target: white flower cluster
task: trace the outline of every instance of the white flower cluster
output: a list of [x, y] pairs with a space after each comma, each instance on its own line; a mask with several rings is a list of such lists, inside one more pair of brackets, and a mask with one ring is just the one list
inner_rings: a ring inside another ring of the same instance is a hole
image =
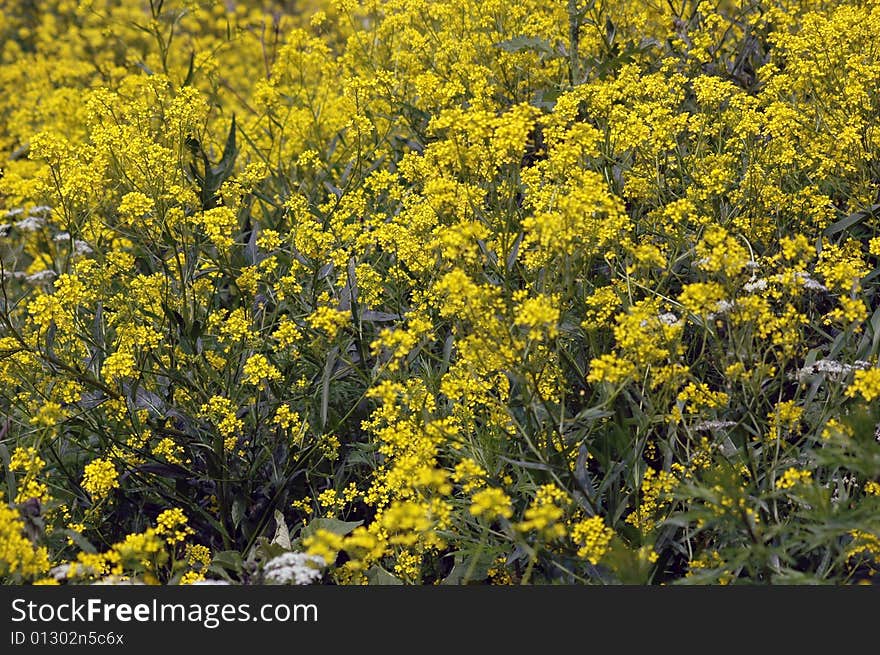
[[748, 293], [752, 293], [766, 290], [768, 286], [768, 282], [766, 278], [759, 278], [753, 277], [743, 285], [743, 289]]
[[201, 580], [197, 580], [189, 584], [192, 585], [204, 586], [223, 585], [228, 585], [232, 584], [228, 581], [219, 579], [205, 579]]
[[720, 300], [716, 306], [716, 310], [719, 314], [723, 314], [731, 311], [736, 307], [736, 303], [728, 300]]
[[734, 421], [729, 421], [712, 420], [706, 421], [694, 425], [692, 429], [699, 430], [719, 430], [729, 428], [738, 424]]
[[14, 224], [17, 229], [26, 232], [33, 232], [38, 230], [45, 226], [46, 222], [46, 219], [40, 216], [28, 216], [25, 218], [18, 221]]
[[809, 290], [825, 292], [828, 289], [824, 285], [812, 278], [806, 272], [798, 272], [794, 275], [801, 281], [804, 288]]
[[55, 272], [49, 269], [46, 269], [29, 275], [26, 277], [26, 281], [31, 284], [41, 284], [49, 282], [54, 279], [56, 275]]
[[303, 585], [310, 584], [318, 580], [322, 574], [322, 569], [326, 564], [322, 557], [305, 553], [287, 552], [270, 560], [265, 566], [264, 570], [266, 582], [270, 584], [290, 584]]
[[863, 360], [857, 360], [850, 364], [840, 362], [826, 359], [821, 359], [798, 370], [796, 374], [790, 376], [790, 379], [797, 379], [801, 381], [818, 374], [826, 374], [830, 380], [840, 380], [848, 374], [855, 370], [871, 368], [871, 363]]
[[[48, 206], [36, 206], [25, 212], [24, 208], [19, 207], [7, 210], [3, 218], [9, 219], [24, 215], [24, 217], [14, 223], [15, 228], [27, 232], [37, 231], [47, 224], [46, 215], [50, 212], [52, 208]], [[6, 237], [13, 224], [5, 223], [0, 226], [0, 237]]]
[[[795, 277], [805, 289], [820, 292], [827, 292], [827, 287], [813, 278], [806, 272], [799, 271], [795, 273]], [[753, 293], [765, 291], [769, 287], [769, 282], [767, 278], [759, 278], [753, 275], [750, 280], [743, 285], [743, 290], [749, 293]], [[776, 281], [780, 281], [784, 279], [783, 275], [777, 274], [772, 278]]]
[[678, 323], [679, 319], [674, 313], [670, 312], [659, 314], [658, 319], [662, 324], [670, 326], [674, 325]]
[[[78, 256], [87, 255], [92, 253], [93, 249], [89, 246], [87, 242], [78, 239], [73, 242], [74, 254]], [[54, 235], [53, 240], [59, 243], [64, 242], [68, 242], [72, 239], [68, 232], [60, 232]]]

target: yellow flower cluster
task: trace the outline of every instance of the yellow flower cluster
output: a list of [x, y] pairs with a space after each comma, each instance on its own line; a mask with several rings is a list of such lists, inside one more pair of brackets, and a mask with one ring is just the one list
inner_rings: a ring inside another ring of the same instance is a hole
[[540, 534], [542, 539], [549, 540], [562, 537], [566, 534], [566, 527], [561, 523], [566, 509], [560, 505], [567, 504], [568, 498], [566, 493], [553, 484], [548, 484], [539, 488], [532, 502], [524, 513], [524, 520], [518, 523], [516, 527], [519, 531], [527, 533], [533, 530]]
[[859, 370], [855, 372], [853, 382], [845, 391], [846, 395], [850, 397], [861, 396], [866, 402], [870, 402], [880, 396], [880, 368], [873, 368], [866, 370]]
[[645, 470], [641, 483], [640, 492], [641, 498], [637, 509], [626, 518], [626, 522], [646, 532], [650, 532], [663, 517], [663, 512], [668, 510], [672, 501], [671, 494], [679, 481], [674, 474], [666, 471], [649, 468]]
[[776, 488], [783, 490], [791, 489], [799, 485], [811, 483], [812, 475], [811, 471], [797, 469], [792, 467], [785, 470], [780, 478], [776, 482]]
[[201, 414], [213, 422], [224, 439], [224, 449], [229, 452], [234, 449], [238, 434], [243, 428], [243, 421], [237, 417], [232, 401], [228, 398], [221, 396], [212, 396], [209, 401], [201, 406]]
[[157, 535], [162, 536], [169, 545], [174, 545], [181, 542], [194, 533], [193, 529], [187, 525], [188, 519], [182, 510], [177, 508], [162, 511], [157, 517], [155, 531]]
[[274, 365], [270, 364], [266, 356], [261, 354], [255, 354], [248, 358], [243, 367], [243, 371], [246, 381], [256, 386], [260, 385], [265, 381], [278, 381], [281, 377], [281, 373]]
[[21, 515], [15, 509], [0, 501], [0, 576], [10, 576], [21, 581], [30, 580], [48, 571], [50, 567], [49, 553], [44, 546], [37, 547], [24, 535], [24, 527]]
[[104, 499], [115, 489], [119, 488], [118, 473], [114, 464], [108, 460], [99, 458], [94, 460], [85, 466], [82, 482], [83, 489], [91, 495], [95, 501], [99, 501]]
[[481, 490], [475, 493], [472, 498], [472, 504], [470, 508], [471, 514], [478, 517], [482, 516], [488, 521], [492, 521], [499, 517], [508, 518], [512, 517], [512, 510], [510, 506], [510, 499], [504, 491], [500, 489], [490, 487]]
[[[327, 578], [348, 585], [397, 577], [408, 583], [461, 581], [464, 571], [490, 581], [726, 581], [791, 574], [757, 559], [829, 506], [841, 514], [822, 545], [795, 543], [797, 573], [848, 581], [839, 546], [877, 532], [852, 498], [853, 480], [867, 480], [860, 503], [875, 502], [878, 359], [880, 95], [880, 1], [548, 2], [541, 0], [304, 0], [300, 3], [105, 0], [4, 3], [0, 23], [0, 443], [11, 444], [5, 473], [22, 512], [2, 518], [10, 536], [25, 531], [32, 544], [8, 536], [9, 578], [38, 578], [46, 561], [69, 559], [71, 579], [128, 576], [192, 584], [208, 574], [213, 549], [256, 549], [280, 502], [315, 524], [301, 546], [328, 561]], [[87, 541], [114, 545], [104, 553], [74, 552]], [[149, 507], [160, 508], [155, 529], [141, 530]], [[811, 503], [779, 502], [794, 489]]]
[[579, 546], [577, 553], [579, 557], [585, 558], [596, 566], [607, 551], [610, 543], [614, 535], [614, 531], [606, 526], [602, 517], [595, 516], [574, 524], [571, 529], [571, 537]]

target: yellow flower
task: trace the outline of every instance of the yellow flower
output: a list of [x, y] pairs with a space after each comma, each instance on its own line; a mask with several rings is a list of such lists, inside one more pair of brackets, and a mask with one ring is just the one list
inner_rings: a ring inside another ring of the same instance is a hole
[[807, 470], [801, 470], [791, 467], [786, 470], [781, 477], [776, 480], [776, 488], [784, 490], [789, 489], [801, 484], [809, 484], [812, 479], [812, 473]]
[[671, 495], [679, 481], [675, 474], [666, 471], [649, 468], [644, 473], [641, 484], [641, 496], [639, 504], [635, 511], [627, 516], [626, 522], [647, 533], [655, 527], [661, 514], [668, 509], [672, 502]]
[[553, 484], [547, 484], [538, 488], [535, 497], [530, 505], [524, 512], [524, 520], [516, 524], [517, 530], [524, 533], [536, 530], [542, 538], [549, 541], [564, 536], [566, 531], [565, 527], [562, 521], [565, 511], [560, 505], [568, 502], [566, 493]]
[[713, 282], [704, 283], [699, 282], [688, 284], [684, 286], [678, 300], [687, 310], [701, 318], [705, 318], [718, 312], [723, 308], [722, 302], [726, 299], [725, 289], [721, 284]]
[[237, 417], [234, 406], [231, 400], [222, 396], [212, 396], [209, 401], [200, 407], [202, 415], [212, 421], [217, 427], [221, 435], [225, 438], [224, 446], [227, 451], [233, 450], [235, 445], [235, 435], [243, 429], [244, 423], [241, 419]]
[[166, 542], [172, 546], [183, 541], [189, 536], [194, 534], [194, 530], [188, 526], [188, 519], [182, 510], [178, 508], [173, 508], [164, 511], [159, 514], [156, 520], [157, 526], [155, 530], [157, 536], [164, 537]]
[[46, 572], [51, 568], [46, 547], [36, 547], [25, 535], [23, 520], [18, 511], [7, 505], [0, 495], [0, 576], [14, 575], [26, 578], [33, 578]]
[[483, 517], [490, 522], [500, 517], [509, 519], [512, 515], [511, 501], [508, 495], [502, 490], [498, 488], [488, 487], [475, 493], [472, 498], [472, 502], [470, 509], [471, 514], [478, 517]]
[[182, 446], [174, 442], [174, 440], [166, 436], [154, 447], [151, 452], [158, 457], [164, 458], [167, 462], [175, 464], [182, 464], [184, 451]]
[[311, 327], [325, 332], [328, 338], [332, 339], [337, 335], [338, 331], [350, 321], [351, 317], [350, 313], [324, 306], [320, 306], [305, 320]]
[[557, 299], [541, 295], [536, 297], [523, 300], [517, 308], [515, 323], [526, 329], [530, 339], [537, 339], [544, 336], [550, 340], [558, 335], [558, 326], [560, 312]]
[[281, 377], [281, 373], [274, 365], [270, 364], [266, 356], [261, 354], [255, 354], [248, 358], [243, 368], [243, 372], [245, 377], [245, 381], [253, 385], [258, 386], [262, 384], [265, 380], [272, 381], [278, 381]]
[[853, 383], [844, 391], [847, 397], [854, 397], [859, 394], [866, 402], [871, 402], [880, 396], [880, 368], [875, 368], [867, 369], [855, 371]]
[[606, 526], [601, 516], [595, 516], [575, 523], [572, 527], [570, 533], [573, 540], [579, 545], [578, 556], [586, 559], [596, 566], [607, 551], [614, 533], [612, 529]]
[[331, 531], [321, 528], [303, 539], [303, 546], [307, 554], [321, 557], [327, 564], [332, 564], [336, 559], [339, 552], [343, 547], [344, 541], [343, 537]]
[[112, 462], [104, 459], [98, 458], [85, 466], [82, 483], [83, 489], [87, 492], [97, 501], [106, 498], [112, 490], [119, 487], [118, 477], [118, 473]]

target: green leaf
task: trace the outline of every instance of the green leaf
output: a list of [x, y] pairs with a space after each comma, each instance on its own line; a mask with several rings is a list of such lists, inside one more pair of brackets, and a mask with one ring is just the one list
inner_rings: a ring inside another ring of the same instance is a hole
[[231, 513], [233, 524], [234, 527], [238, 528], [241, 522], [245, 508], [245, 502], [243, 498], [237, 497], [232, 504]]
[[477, 551], [467, 553], [461, 552], [455, 555], [456, 562], [451, 571], [441, 584], [445, 585], [464, 585], [470, 583], [483, 581], [488, 577], [488, 573], [493, 561], [493, 555], [485, 551], [475, 550]]
[[[15, 476], [10, 467], [10, 457], [6, 444], [0, 443], [0, 459], [6, 472], [7, 498], [12, 499], [16, 497], [16, 485]], [[5, 430], [0, 430], [0, 437], [4, 436]]]
[[83, 552], [90, 554], [95, 554], [97, 550], [94, 545], [90, 542], [77, 531], [69, 529], [63, 529], [62, 533], [69, 537]]
[[389, 572], [379, 565], [375, 565], [366, 572], [367, 579], [371, 585], [382, 585], [386, 586], [391, 585], [402, 585], [404, 584], [402, 580]]
[[221, 158], [216, 166], [211, 166], [205, 151], [195, 139], [186, 141], [188, 146], [197, 150], [197, 156], [202, 160], [204, 168], [204, 177], [200, 176], [194, 166], [190, 166], [191, 172], [200, 185], [200, 198], [203, 209], [210, 209], [217, 206], [218, 199], [216, 194], [225, 180], [230, 177], [233, 172], [238, 150], [236, 144], [236, 119], [234, 114]]
[[210, 569], [216, 572], [232, 571], [240, 574], [243, 570], [243, 559], [240, 553], [234, 550], [228, 550], [215, 553], [212, 560]]
[[572, 422], [587, 422], [592, 423], [602, 419], [613, 415], [613, 412], [596, 407], [590, 407], [579, 412], [572, 420]]
[[254, 555], [266, 561], [271, 560], [290, 551], [290, 548], [285, 548], [279, 544], [273, 541], [271, 542], [265, 537], [259, 537], [251, 553], [252, 557]]
[[332, 374], [339, 350], [338, 347], [334, 347], [329, 353], [323, 370], [321, 386], [321, 429], [324, 430], [327, 424], [330, 392], [330, 383]]
[[548, 41], [537, 37], [530, 37], [520, 36], [514, 38], [499, 42], [493, 45], [506, 52], [513, 53], [532, 51], [551, 55], [556, 54]]
[[276, 521], [276, 528], [274, 537], [271, 543], [276, 544], [287, 550], [291, 550], [291, 542], [289, 530], [287, 526], [282, 512], [276, 509], [274, 512], [274, 517]]
[[189, 86], [193, 80], [194, 66], [194, 62], [195, 54], [193, 50], [190, 55], [187, 74], [181, 86]]
[[869, 329], [865, 331], [858, 348], [856, 359], [865, 360], [869, 360], [880, 351], [880, 307], [874, 311], [871, 318], [868, 322]]
[[585, 445], [581, 444], [579, 448], [574, 474], [576, 480], [589, 501], [593, 501], [596, 496], [596, 490], [591, 476], [587, 468], [587, 461], [589, 457], [589, 452]]
[[874, 204], [867, 208], [857, 211], [827, 227], [823, 233], [824, 236], [829, 237], [846, 230], [862, 221], [866, 218], [873, 216], [876, 211], [880, 210], [880, 204]]
[[212, 174], [218, 178], [220, 182], [224, 181], [232, 172], [235, 160], [238, 153], [236, 142], [236, 118], [233, 113], [229, 131], [222, 156], [218, 166], [212, 169]]
[[348, 522], [335, 519], [325, 518], [316, 518], [309, 522], [300, 532], [300, 538], [304, 538], [313, 535], [320, 529], [329, 531], [340, 536], [346, 536], [363, 523], [363, 521]]

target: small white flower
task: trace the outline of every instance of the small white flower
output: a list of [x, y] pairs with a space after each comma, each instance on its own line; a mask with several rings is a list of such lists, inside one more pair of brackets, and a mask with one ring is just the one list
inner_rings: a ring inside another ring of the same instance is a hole
[[801, 282], [805, 289], [824, 292], [828, 290], [826, 287], [811, 277], [807, 273], [799, 272], [795, 275]]
[[74, 255], [81, 256], [91, 254], [93, 250], [86, 241], [78, 240], [74, 240]]
[[737, 422], [731, 421], [710, 420], [699, 423], [693, 426], [693, 429], [698, 430], [720, 430], [735, 426]]
[[722, 300], [717, 303], [716, 308], [717, 312], [722, 314], [728, 312], [735, 307], [735, 302], [730, 301], [726, 300]]
[[228, 585], [232, 584], [228, 581], [219, 579], [205, 579], [192, 582], [191, 585]]
[[31, 284], [42, 284], [51, 281], [56, 275], [54, 271], [47, 269], [32, 274], [26, 277], [26, 281]]
[[662, 324], [671, 326], [676, 324], [680, 320], [673, 312], [668, 312], [658, 315], [658, 319]]
[[743, 285], [743, 289], [748, 293], [753, 293], [757, 291], [762, 291], [766, 290], [768, 285], [768, 281], [764, 278], [752, 278], [747, 282]]
[[305, 553], [293, 552], [287, 552], [274, 558], [267, 563], [264, 570], [266, 581], [271, 584], [289, 584], [304, 585], [317, 581], [322, 575], [322, 568], [327, 565], [322, 557]]
[[146, 584], [144, 582], [133, 580], [129, 578], [115, 575], [111, 575], [102, 578], [92, 583], [94, 585], [111, 585], [118, 586], [116, 585], [129, 586], [134, 585], [138, 586]]
[[833, 380], [839, 380], [856, 369], [864, 369], [872, 367], [871, 363], [861, 360], [857, 360], [850, 364], [839, 362], [834, 360], [820, 359], [813, 363], [798, 370], [797, 374], [789, 378], [804, 379], [817, 374], [824, 374]]
[[72, 238], [68, 232], [60, 232], [53, 236], [53, 241], [57, 242], [68, 241]]
[[49, 570], [49, 575], [55, 579], [60, 581], [67, 578], [70, 568], [70, 564], [66, 563], [54, 567]]
[[12, 225], [8, 223], [4, 223], [6, 224], [0, 224], [0, 238], [2, 238], [8, 236], [9, 230], [11, 229]]
[[29, 216], [15, 223], [15, 227], [23, 231], [32, 232], [39, 230], [45, 225], [46, 221], [44, 218], [35, 216]]

